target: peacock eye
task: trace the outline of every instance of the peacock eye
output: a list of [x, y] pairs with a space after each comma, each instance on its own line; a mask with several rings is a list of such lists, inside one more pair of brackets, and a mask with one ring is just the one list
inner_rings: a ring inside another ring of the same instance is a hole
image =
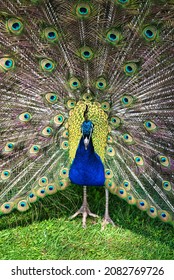
[[137, 206], [140, 210], [145, 211], [149, 208], [149, 206], [147, 202], [145, 201], [147, 200], [139, 199], [137, 201]]
[[64, 138], [68, 138], [69, 137], [69, 133], [68, 130], [65, 130], [62, 135]]
[[48, 27], [44, 29], [43, 33], [46, 40], [50, 43], [54, 43], [58, 41], [58, 34], [57, 32], [54, 28]]
[[76, 90], [80, 88], [81, 86], [80, 81], [76, 78], [71, 78], [69, 81], [69, 86], [72, 90]]
[[11, 173], [10, 170], [3, 170], [1, 174], [1, 178], [2, 180], [6, 180], [10, 177]]
[[31, 203], [33, 203], [37, 201], [37, 197], [34, 192], [32, 192], [28, 194], [28, 196], [27, 200]]
[[111, 43], [113, 45], [117, 45], [120, 41], [122, 38], [121, 34], [118, 30], [114, 29], [112, 29], [108, 31], [106, 35], [106, 38], [107, 42]]
[[121, 104], [125, 107], [129, 107], [133, 104], [134, 100], [133, 96], [129, 95], [124, 95], [121, 99]]
[[113, 179], [107, 179], [106, 178], [105, 185], [108, 189], [112, 189], [112, 191], [115, 187], [115, 183], [111, 180]]
[[23, 201], [19, 201], [17, 205], [17, 209], [22, 212], [25, 211], [27, 211], [29, 208], [29, 206], [26, 200], [21, 200]]
[[46, 101], [47, 101], [51, 104], [55, 104], [58, 100], [58, 95], [56, 93], [52, 92], [53, 93], [48, 93], [45, 95]]
[[91, 12], [91, 6], [89, 4], [85, 3], [80, 3], [82, 4], [78, 4], [76, 7], [76, 14], [78, 18], [88, 18], [90, 16]]
[[0, 209], [0, 213], [1, 212], [5, 214], [8, 214], [9, 213], [13, 210], [14, 204], [13, 202], [5, 202], [5, 203], [1, 205]]
[[18, 36], [16, 35], [21, 35], [22, 32], [24, 28], [24, 25], [21, 20], [20, 20], [16, 18], [11, 18], [7, 20], [6, 25], [6, 29], [12, 34]]
[[130, 63], [125, 64], [124, 69], [125, 74], [128, 76], [132, 76], [137, 73], [138, 69], [138, 68], [137, 64], [133, 62], [128, 62]]
[[165, 167], [169, 167], [170, 166], [170, 162], [168, 157], [160, 155], [158, 157], [161, 165]]
[[144, 164], [143, 158], [139, 156], [135, 156], [134, 158], [135, 162], [138, 166], [143, 166]]
[[60, 171], [60, 176], [63, 178], [68, 178], [69, 174], [69, 169], [67, 168], [62, 168]]
[[115, 116], [113, 116], [110, 121], [110, 123], [111, 123], [113, 127], [118, 128], [121, 124], [121, 119], [119, 117]]
[[73, 109], [74, 108], [76, 104], [75, 100], [69, 100], [68, 99], [67, 104], [68, 109]]
[[127, 145], [134, 144], [134, 141], [132, 136], [127, 133], [123, 134], [122, 136], [124, 143], [129, 144]]
[[43, 59], [40, 61], [40, 66], [41, 70], [43, 70], [45, 72], [52, 72], [55, 68], [56, 65], [54, 61], [50, 59], [45, 59], [47, 58]]
[[42, 188], [37, 189], [36, 194], [39, 198], [44, 198], [46, 194], [45, 187], [40, 187]]
[[171, 191], [172, 187], [170, 182], [168, 181], [163, 181], [162, 183], [162, 187], [167, 191]]
[[171, 216], [167, 211], [163, 210], [159, 210], [158, 213], [159, 218], [164, 222], [168, 222], [171, 221]]
[[144, 122], [144, 126], [145, 128], [148, 132], [152, 132], [152, 133], [156, 131], [157, 129], [157, 125], [153, 122], [149, 120], [148, 120]]
[[110, 169], [106, 169], [105, 172], [105, 178], [112, 178], [113, 176], [113, 171]]
[[29, 151], [32, 156], [32, 154], [35, 155], [39, 152], [40, 148], [40, 145], [32, 145]]
[[15, 63], [13, 59], [8, 57], [9, 58], [5, 57], [4, 58], [0, 58], [0, 73], [2, 72], [6, 72], [14, 69], [15, 65]]
[[124, 180], [123, 182], [123, 186], [128, 192], [131, 188], [131, 186], [129, 181]]
[[65, 150], [67, 150], [69, 148], [69, 144], [67, 140], [63, 141], [61, 144], [61, 148]]
[[106, 110], [106, 112], [110, 110], [110, 104], [107, 102], [103, 102], [101, 103], [101, 107], [105, 112]]
[[143, 33], [142, 34], [144, 38], [148, 41], [153, 41], [157, 38], [158, 32], [157, 28], [154, 26], [147, 26], [143, 29]]
[[108, 134], [107, 141], [108, 143], [112, 143], [113, 141], [112, 137], [109, 135]]
[[64, 118], [62, 114], [57, 114], [59, 115], [54, 116], [54, 122], [56, 125], [60, 125], [64, 122]]
[[53, 129], [50, 127], [49, 126], [45, 127], [42, 131], [42, 135], [46, 137], [51, 137], [53, 134]]
[[88, 101], [92, 100], [93, 98], [91, 94], [90, 93], [87, 93], [83, 94], [83, 100]]
[[19, 115], [19, 120], [23, 122], [27, 122], [30, 121], [32, 117], [30, 113], [26, 112], [23, 113]]
[[12, 142], [9, 142], [5, 145], [4, 150], [6, 153], [13, 151], [13, 150], [15, 146], [16, 145]]
[[112, 147], [107, 147], [107, 154], [112, 157], [115, 155], [115, 149]]
[[40, 178], [38, 183], [39, 185], [39, 186], [43, 187], [47, 185], [48, 183], [48, 178], [45, 176]]
[[50, 184], [52, 185], [48, 185], [45, 189], [46, 193], [49, 195], [55, 194], [57, 191], [57, 189], [54, 185]]
[[95, 85], [97, 89], [101, 90], [105, 90], [107, 86], [107, 84], [106, 79], [105, 79], [101, 77], [102, 78], [100, 78], [97, 80]]
[[82, 59], [88, 61], [86, 60], [91, 60], [93, 58], [94, 54], [92, 50], [90, 49], [92, 48], [87, 47], [83, 47], [82, 49], [81, 47], [80, 54], [80, 55]]

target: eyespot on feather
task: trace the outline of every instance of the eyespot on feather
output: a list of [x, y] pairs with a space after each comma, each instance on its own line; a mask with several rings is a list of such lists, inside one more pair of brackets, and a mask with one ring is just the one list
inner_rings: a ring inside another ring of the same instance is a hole
[[24, 212], [28, 210], [29, 209], [29, 205], [27, 201], [28, 200], [22, 200], [18, 202], [17, 206], [17, 210], [21, 212]]
[[11, 175], [11, 171], [9, 170], [3, 170], [1, 173], [1, 179], [4, 180], [8, 180], [9, 179]]
[[9, 18], [6, 22], [6, 29], [13, 35], [17, 36], [21, 35], [24, 29], [24, 24], [20, 19], [16, 18]]

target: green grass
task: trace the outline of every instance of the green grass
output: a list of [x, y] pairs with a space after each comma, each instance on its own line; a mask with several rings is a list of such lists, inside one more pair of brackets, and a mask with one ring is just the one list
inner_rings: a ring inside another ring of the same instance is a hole
[[[174, 231], [171, 225], [165, 224], [158, 220], [149, 218], [146, 213], [142, 212], [135, 207], [131, 207], [125, 202], [114, 196], [111, 196], [110, 205], [110, 213], [112, 218], [117, 225], [116, 229], [109, 224], [104, 231], [101, 231], [101, 219], [94, 220], [88, 217], [87, 224], [87, 228], [85, 231], [81, 226], [81, 218], [79, 217], [72, 221], [68, 219], [69, 215], [76, 211], [81, 204], [81, 189], [77, 188], [77, 195], [73, 195], [73, 191], [69, 193], [58, 194], [48, 199], [33, 206], [31, 210], [25, 213], [14, 213], [0, 218], [0, 259], [39, 259], [43, 260], [48, 259], [64, 260], [66, 259], [70, 260], [83, 259], [90, 260], [94, 259], [98, 260], [105, 259], [125, 259], [129, 260], [140, 259], [174, 259]], [[92, 211], [102, 216], [104, 212], [104, 190], [91, 188], [88, 192], [89, 194], [89, 203]]]

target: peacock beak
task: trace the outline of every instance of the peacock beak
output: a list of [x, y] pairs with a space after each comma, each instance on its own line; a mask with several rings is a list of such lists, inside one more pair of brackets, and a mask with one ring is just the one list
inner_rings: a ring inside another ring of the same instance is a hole
[[89, 144], [89, 139], [86, 137], [84, 140], [85, 149], [86, 151]]

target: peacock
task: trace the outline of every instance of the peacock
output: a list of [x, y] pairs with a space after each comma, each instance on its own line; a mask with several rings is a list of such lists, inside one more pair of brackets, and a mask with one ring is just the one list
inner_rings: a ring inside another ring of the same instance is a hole
[[109, 193], [115, 195], [148, 214], [152, 218], [158, 218], [162, 221], [174, 225], [174, 92], [174, 0], [167, 0], [47, 0], [0, 0], [0, 217], [5, 216], [15, 210], [22, 212], [26, 211], [37, 201], [61, 192], [75, 184], [83, 187], [83, 202], [81, 207], [71, 218], [82, 213], [82, 227], [86, 227], [87, 216], [97, 217], [90, 209], [87, 198], [87, 191], [92, 186], [105, 189], [106, 202], [103, 226], [109, 223], [114, 225], [109, 213]]

